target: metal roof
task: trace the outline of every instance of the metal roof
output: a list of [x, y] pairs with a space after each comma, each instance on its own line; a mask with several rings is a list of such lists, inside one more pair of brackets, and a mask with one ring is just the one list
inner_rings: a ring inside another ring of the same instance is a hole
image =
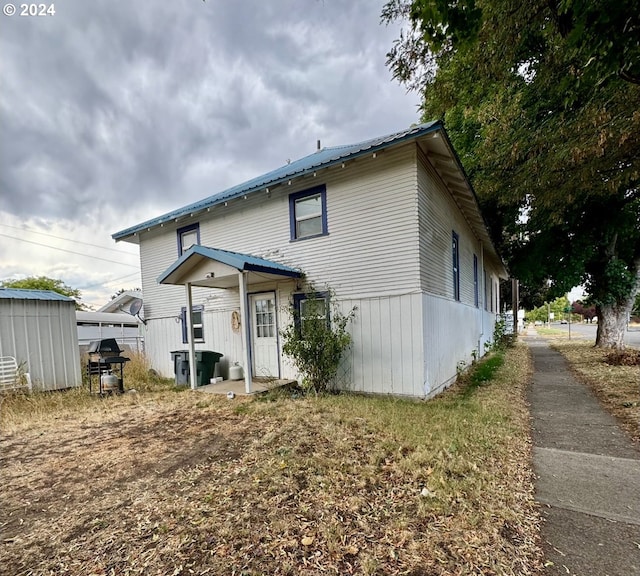
[[157, 283], [162, 283], [188, 260], [195, 256], [200, 256], [211, 259], [242, 271], [249, 271], [270, 273], [294, 278], [298, 278], [303, 275], [300, 271], [290, 267], [265, 259], [246, 254], [219, 249], [198, 245], [193, 245], [164, 272], [157, 279]]
[[58, 301], [76, 302], [74, 299], [50, 290], [21, 289], [11, 288], [0, 288], [0, 298], [9, 299], [37, 300]]
[[407, 141], [416, 139], [429, 133], [442, 129], [442, 123], [438, 121], [422, 124], [402, 131], [368, 140], [354, 144], [324, 148], [302, 158], [289, 163], [279, 168], [196, 202], [115, 233], [111, 237], [116, 240], [121, 240], [136, 233], [182, 217], [202, 211], [229, 200], [243, 196], [312, 172], [317, 169], [324, 168]]

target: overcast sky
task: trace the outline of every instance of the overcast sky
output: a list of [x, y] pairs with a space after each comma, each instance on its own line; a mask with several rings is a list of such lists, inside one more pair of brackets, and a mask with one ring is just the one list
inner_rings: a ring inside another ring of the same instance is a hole
[[400, 130], [419, 120], [418, 99], [393, 80], [384, 62], [399, 29], [380, 25], [381, 0], [57, 0], [53, 16], [23, 16], [2, 14], [0, 25], [0, 280], [35, 275], [52, 276], [83, 292], [83, 301], [100, 306], [118, 289], [140, 286], [137, 246], [111, 241], [112, 233], [252, 178], [314, 151], [317, 138], [326, 146], [346, 144]]

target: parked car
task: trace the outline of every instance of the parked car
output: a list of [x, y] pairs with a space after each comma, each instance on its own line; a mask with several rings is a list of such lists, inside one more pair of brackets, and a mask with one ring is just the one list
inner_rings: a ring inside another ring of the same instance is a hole
[[543, 322], [539, 320], [536, 320], [534, 323], [535, 326], [542, 326], [543, 324]]

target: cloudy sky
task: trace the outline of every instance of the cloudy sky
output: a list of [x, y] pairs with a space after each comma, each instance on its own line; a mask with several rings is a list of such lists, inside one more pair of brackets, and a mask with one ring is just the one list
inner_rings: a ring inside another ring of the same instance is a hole
[[53, 276], [82, 291], [84, 302], [100, 306], [118, 289], [140, 286], [137, 246], [111, 241], [112, 233], [254, 177], [314, 151], [318, 138], [327, 146], [351, 143], [400, 130], [419, 120], [418, 99], [393, 80], [384, 62], [399, 29], [380, 25], [381, 0], [60, 0], [53, 2], [55, 16], [20, 16], [20, 4], [14, 16], [0, 15], [0, 280], [35, 275]]

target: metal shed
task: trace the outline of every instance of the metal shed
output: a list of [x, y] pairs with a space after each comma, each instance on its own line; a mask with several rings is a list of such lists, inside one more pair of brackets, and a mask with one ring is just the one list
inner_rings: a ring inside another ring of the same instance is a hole
[[11, 356], [16, 358], [18, 365], [22, 365], [25, 371], [30, 373], [34, 390], [53, 390], [80, 386], [82, 381], [74, 300], [52, 291], [20, 289], [0, 288], [0, 356]]

